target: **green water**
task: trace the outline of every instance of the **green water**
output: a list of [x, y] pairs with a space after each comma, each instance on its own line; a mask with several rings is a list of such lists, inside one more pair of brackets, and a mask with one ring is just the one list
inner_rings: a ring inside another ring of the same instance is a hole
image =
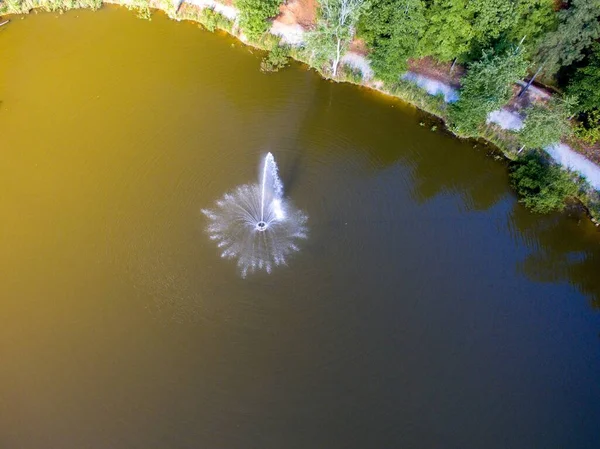
[[[265, 75], [258, 71], [261, 55], [226, 36], [204, 32], [193, 24], [172, 22], [157, 13], [149, 23], [124, 10], [104, 7], [100, 12], [73, 11], [64, 15], [33, 14], [0, 29], [0, 447], [9, 449], [154, 448], [269, 449], [500, 448], [598, 448], [600, 413], [600, 239], [595, 227], [579, 216], [535, 216], [519, 205], [509, 187], [505, 165], [491, 157], [489, 148], [429, 130], [436, 123], [406, 105], [353, 86], [327, 82], [298, 64], [280, 73]], [[204, 231], [206, 223], [201, 211], [235, 186], [256, 180], [260, 157], [269, 150], [276, 156], [287, 194], [309, 217], [309, 238], [285, 268], [241, 279], [232, 261], [223, 260]]]

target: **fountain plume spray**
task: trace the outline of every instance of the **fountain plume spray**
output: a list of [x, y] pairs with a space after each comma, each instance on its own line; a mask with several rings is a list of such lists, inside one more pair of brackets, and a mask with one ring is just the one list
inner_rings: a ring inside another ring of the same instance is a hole
[[278, 168], [272, 153], [268, 153], [264, 159], [258, 183], [239, 186], [216, 202], [216, 208], [202, 211], [209, 221], [207, 229], [210, 239], [216, 241], [218, 247], [222, 250], [221, 255], [225, 258], [237, 259], [237, 264], [243, 277], [252, 272], [264, 270], [270, 273], [274, 266], [286, 264], [286, 258], [292, 253], [299, 250], [297, 242], [307, 238], [306, 215], [295, 207], [283, 196], [283, 186], [278, 174]]

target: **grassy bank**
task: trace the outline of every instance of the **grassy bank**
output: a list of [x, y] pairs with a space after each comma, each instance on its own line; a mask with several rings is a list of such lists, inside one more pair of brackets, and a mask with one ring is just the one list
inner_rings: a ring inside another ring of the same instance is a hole
[[[140, 18], [151, 20], [153, 9], [163, 10], [173, 20], [189, 20], [200, 24], [209, 31], [222, 30], [239, 38], [249, 45], [270, 52], [272, 57], [266, 57], [261, 66], [266, 71], [274, 70], [285, 65], [285, 60], [288, 56], [303, 63], [316, 70], [325, 78], [330, 78], [325, 72], [310, 64], [309, 56], [303, 48], [279, 48], [280, 41], [278, 37], [265, 33], [257, 37], [244, 36], [236, 22], [209, 8], [201, 8], [184, 2], [177, 10], [173, 0], [67, 0], [2, 0], [0, 4], [0, 14], [26, 14], [36, 9], [49, 12], [61, 12], [73, 9], [84, 8], [98, 10], [104, 2], [120, 5], [136, 12]], [[587, 210], [591, 219], [596, 223], [600, 222], [600, 194], [588, 185], [584, 179], [577, 175], [555, 166], [546, 154], [540, 151], [533, 152], [525, 162], [535, 159], [539, 166], [535, 166], [536, 170], [519, 169], [524, 163], [516, 160], [520, 144], [514, 133], [501, 129], [495, 125], [482, 127], [476, 137], [492, 143], [510, 160], [513, 184], [523, 202], [534, 211], [544, 212], [544, 206], [536, 207], [537, 202], [541, 205], [553, 204], [558, 209], [567, 197], [577, 199]], [[448, 108], [441, 96], [433, 96], [409, 81], [399, 80], [393, 83], [378, 84], [364, 81], [360, 72], [343, 65], [335, 81], [348, 82], [377, 90], [383, 93], [400, 99], [447, 122], [448, 118]], [[522, 188], [529, 183], [531, 188]]]

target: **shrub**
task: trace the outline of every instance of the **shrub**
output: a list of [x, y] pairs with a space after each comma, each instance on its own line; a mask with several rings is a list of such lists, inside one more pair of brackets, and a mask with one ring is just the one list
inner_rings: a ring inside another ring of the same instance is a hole
[[263, 59], [260, 66], [261, 71], [266, 72], [275, 72], [285, 67], [288, 63], [288, 57], [289, 53], [287, 48], [276, 44]]
[[101, 8], [102, 6], [102, 0], [79, 0], [78, 3], [80, 7], [84, 8], [88, 8], [93, 10], [97, 10]]
[[125, 6], [129, 9], [137, 12], [137, 16], [142, 19], [151, 20], [152, 13], [149, 6], [149, 0], [133, 0]]
[[448, 108], [448, 116], [453, 131], [462, 136], [472, 137], [477, 135], [481, 126], [485, 123], [489, 113], [500, 108], [507, 103], [512, 94], [512, 86], [525, 75], [528, 65], [522, 51], [511, 49], [501, 54], [495, 54], [491, 51], [485, 52], [480, 60], [471, 64], [468, 72], [463, 81], [459, 100]]
[[534, 148], [543, 148], [549, 145], [559, 142], [562, 137], [567, 136], [571, 133], [571, 129], [567, 119], [568, 112], [562, 103], [556, 101], [552, 101], [545, 105], [536, 103], [526, 110], [526, 117], [523, 128], [519, 133], [520, 140], [523, 147]]
[[522, 203], [533, 211], [539, 213], [546, 213], [563, 210], [565, 206], [565, 200], [570, 197], [576, 197], [579, 192], [579, 188], [573, 176], [556, 165], [543, 158], [539, 152], [531, 152], [512, 164], [510, 170], [510, 175], [512, 183], [519, 196]]
[[212, 8], [204, 8], [201, 12], [199, 18], [199, 22], [209, 31], [214, 32], [217, 27], [219, 14]]
[[575, 128], [575, 134], [587, 144], [592, 145], [600, 141], [600, 110], [595, 109], [582, 116], [582, 121]]
[[268, 20], [278, 14], [279, 10], [280, 0], [237, 0], [236, 4], [240, 12], [240, 26], [243, 30], [250, 40], [256, 40], [269, 29], [269, 24]]
[[342, 79], [358, 84], [361, 84], [363, 80], [363, 75], [361, 70], [357, 68], [346, 65], [343, 65], [341, 70], [342, 74]]

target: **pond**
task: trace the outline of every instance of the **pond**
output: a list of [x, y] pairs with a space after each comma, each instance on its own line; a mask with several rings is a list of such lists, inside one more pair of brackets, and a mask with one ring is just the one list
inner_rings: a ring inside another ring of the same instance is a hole
[[[0, 211], [0, 446], [4, 448], [161, 448], [361, 449], [370, 448], [600, 448], [600, 236], [585, 216], [535, 215], [520, 206], [509, 186], [506, 164], [494, 158], [491, 146], [452, 138], [436, 122], [401, 102], [352, 85], [327, 82], [300, 64], [268, 76], [258, 71], [262, 54], [225, 35], [205, 32], [192, 23], [170, 21], [160, 13], [147, 22], [122, 9], [107, 6], [98, 12], [72, 11], [66, 14], [31, 14], [0, 29]], [[256, 181], [261, 158], [272, 151], [288, 198], [307, 215], [308, 237], [282, 266], [242, 278], [234, 261], [224, 259], [205, 231], [208, 222], [202, 211], [236, 186]]]

